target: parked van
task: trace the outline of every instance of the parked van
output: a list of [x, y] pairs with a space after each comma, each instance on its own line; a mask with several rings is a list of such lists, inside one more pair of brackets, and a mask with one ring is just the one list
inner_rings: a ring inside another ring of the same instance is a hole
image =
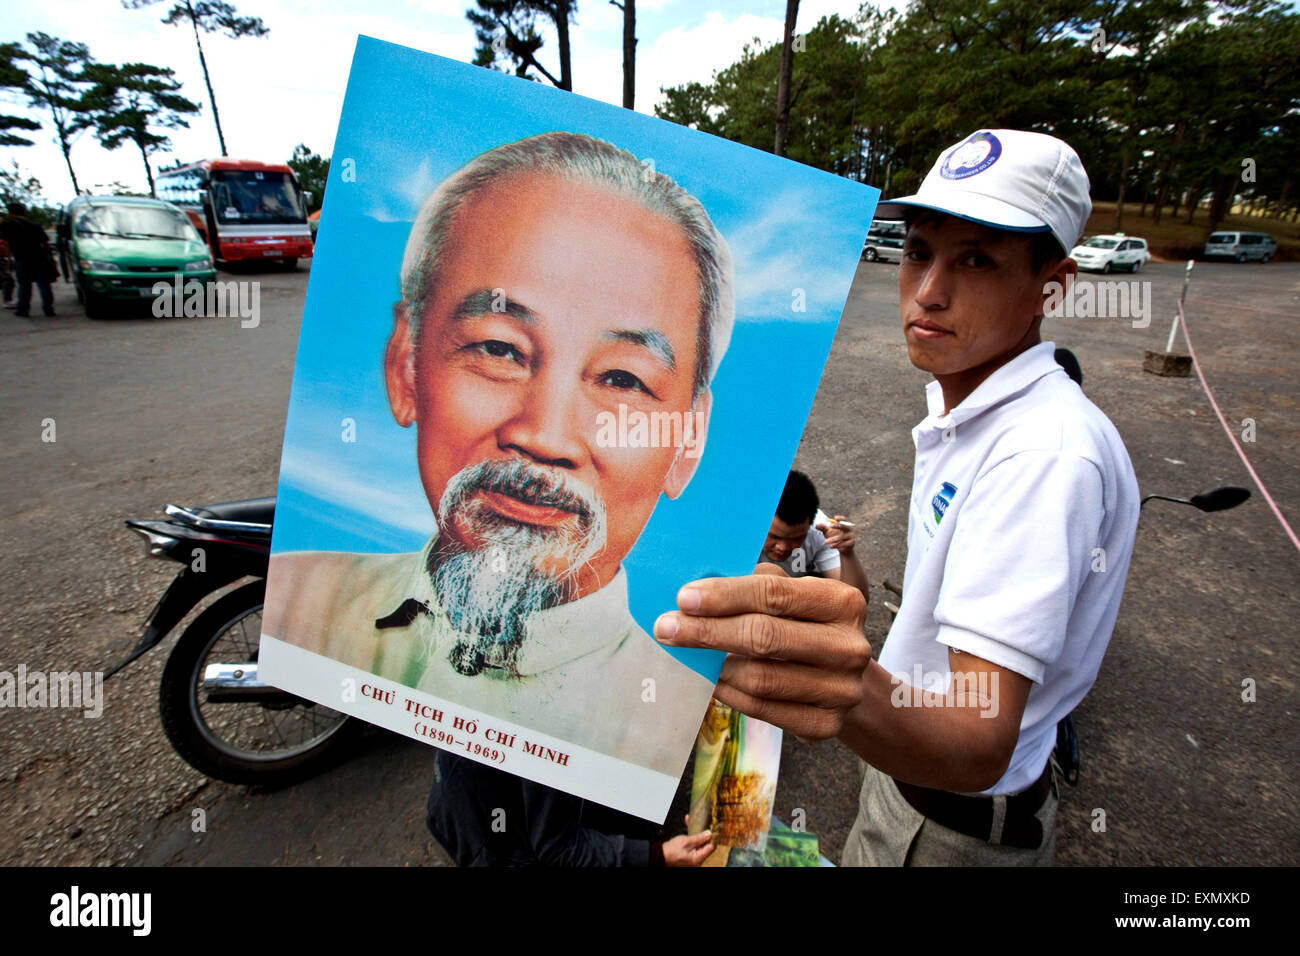
[[71, 272], [79, 301], [83, 301], [88, 318], [100, 318], [112, 302], [139, 301], [153, 296], [153, 286], [159, 281], [172, 282], [174, 276], [206, 283], [217, 275], [209, 250], [185, 213], [170, 203], [145, 197], [77, 196], [66, 205], [61, 214], [61, 225], [68, 237]]
[[1276, 242], [1270, 235], [1262, 233], [1240, 232], [1215, 232], [1208, 237], [1204, 250], [1204, 257], [1209, 258], [1231, 258], [1238, 262], [1253, 260], [1268, 262], [1276, 252]]
[[873, 220], [860, 259], [874, 262], [885, 256], [901, 259], [903, 243], [906, 232], [903, 221], [885, 220]]

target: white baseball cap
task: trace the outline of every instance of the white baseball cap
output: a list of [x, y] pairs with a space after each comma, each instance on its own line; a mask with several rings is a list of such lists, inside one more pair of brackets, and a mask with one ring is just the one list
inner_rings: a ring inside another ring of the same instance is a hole
[[929, 209], [999, 229], [1024, 232], [1051, 232], [1067, 255], [1079, 240], [1092, 209], [1089, 179], [1078, 155], [1066, 142], [1049, 135], [1024, 130], [979, 130], [942, 153], [916, 194], [882, 202], [877, 208], [876, 219], [902, 219], [908, 206]]

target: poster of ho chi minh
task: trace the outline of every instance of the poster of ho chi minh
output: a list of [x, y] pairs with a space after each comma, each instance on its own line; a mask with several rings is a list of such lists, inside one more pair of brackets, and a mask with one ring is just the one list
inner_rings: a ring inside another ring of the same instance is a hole
[[261, 679], [315, 702], [460, 755], [648, 819], [663, 821], [711, 697], [722, 655], [660, 646], [649, 630], [682, 585], [699, 577], [750, 573], [799, 442], [879, 195], [875, 189], [680, 126], [506, 75], [363, 37], [356, 47], [333, 156], [301, 329], [285, 432], [259, 660]]

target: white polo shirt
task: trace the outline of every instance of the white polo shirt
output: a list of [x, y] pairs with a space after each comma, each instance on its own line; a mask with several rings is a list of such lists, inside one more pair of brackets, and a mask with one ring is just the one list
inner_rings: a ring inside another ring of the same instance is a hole
[[1055, 744], [1057, 722], [1074, 709], [1094, 683], [1118, 613], [1138, 520], [1139, 492], [1129, 457], [1116, 428], [1054, 361], [1054, 342], [1041, 342], [995, 371], [946, 416], [939, 382], [926, 386], [929, 416], [911, 431], [916, 448], [903, 599], [880, 656], [880, 665], [912, 685], [946, 694], [951, 679], [947, 649], [957, 648], [1032, 679], [1019, 736], [1007, 773], [984, 794], [1009, 794], [1024, 790], [1038, 779]]

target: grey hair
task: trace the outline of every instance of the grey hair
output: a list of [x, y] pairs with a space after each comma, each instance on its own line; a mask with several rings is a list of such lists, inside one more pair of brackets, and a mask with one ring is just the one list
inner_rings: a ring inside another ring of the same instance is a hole
[[603, 188], [637, 202], [680, 228], [696, 263], [699, 292], [699, 321], [693, 397], [698, 397], [710, 383], [729, 344], [734, 322], [733, 268], [729, 247], [698, 200], [666, 175], [655, 170], [653, 161], [642, 163], [632, 153], [582, 133], [551, 132], [498, 146], [477, 156], [443, 182], [425, 201], [410, 232], [401, 270], [401, 292], [413, 333], [417, 338], [434, 277], [444, 263], [447, 238], [458, 212], [475, 194], [501, 178], [513, 175], [549, 175], [566, 181]]

